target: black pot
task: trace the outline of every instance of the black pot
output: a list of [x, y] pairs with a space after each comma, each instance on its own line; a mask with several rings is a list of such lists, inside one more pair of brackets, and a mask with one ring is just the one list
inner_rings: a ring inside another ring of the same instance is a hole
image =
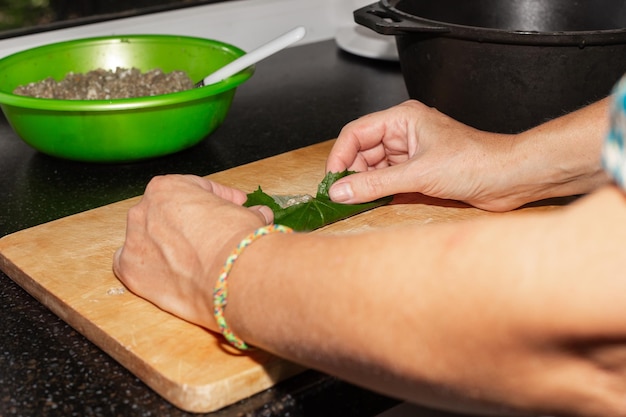
[[395, 35], [402, 70], [409, 95], [461, 121], [480, 129], [506, 133], [518, 132], [607, 96], [616, 82], [626, 71], [626, 1], [604, 0], [381, 0], [354, 12], [355, 21], [382, 34]]

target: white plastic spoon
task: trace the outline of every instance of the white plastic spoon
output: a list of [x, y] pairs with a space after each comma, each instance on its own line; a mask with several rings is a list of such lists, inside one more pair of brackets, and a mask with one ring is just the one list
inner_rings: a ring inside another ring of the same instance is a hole
[[298, 27], [288, 32], [249, 52], [207, 76], [202, 80], [196, 83], [195, 87], [201, 87], [217, 83], [239, 72], [300, 40], [305, 36], [306, 32], [305, 27]]

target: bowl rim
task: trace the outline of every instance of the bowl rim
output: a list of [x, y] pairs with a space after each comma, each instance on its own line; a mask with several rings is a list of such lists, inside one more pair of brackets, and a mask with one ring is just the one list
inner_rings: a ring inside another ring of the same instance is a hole
[[[243, 83], [253, 75], [255, 69], [254, 65], [220, 82], [199, 88], [193, 88], [189, 90], [153, 96], [120, 99], [98, 100], [73, 100], [38, 98], [13, 94], [0, 91], [0, 105], [5, 105], [40, 110], [69, 111], [78, 111], [89, 112], [142, 109], [161, 107], [205, 99], [232, 89]], [[245, 54], [243, 50], [231, 44], [213, 39], [181, 35], [155, 34], [122, 34], [117, 35], [90, 37], [69, 40], [42, 45], [10, 54], [0, 59], [0, 67], [14, 60], [18, 60], [25, 55], [42, 54], [50, 51], [82, 44], [91, 43], [124, 42], [129, 40], [146, 41], [162, 39], [197, 42], [232, 53], [235, 58]]]

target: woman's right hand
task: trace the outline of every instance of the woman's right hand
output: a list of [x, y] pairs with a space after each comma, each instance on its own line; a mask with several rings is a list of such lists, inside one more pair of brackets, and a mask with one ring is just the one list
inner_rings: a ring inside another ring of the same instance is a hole
[[607, 180], [601, 173], [599, 149], [604, 132], [606, 103], [602, 102], [517, 135], [506, 135], [477, 130], [415, 100], [410, 100], [391, 108], [364, 116], [346, 125], [342, 130], [327, 160], [326, 171], [337, 172], [347, 169], [360, 172], [341, 179], [330, 188], [330, 196], [336, 202], [359, 203], [394, 194], [416, 192], [438, 198], [458, 200], [489, 211], [506, 211], [540, 199], [588, 192]]
[[217, 329], [212, 312], [212, 290], [220, 270], [230, 251], [250, 232], [273, 221], [273, 212], [266, 206], [242, 207], [247, 197], [244, 192], [200, 177], [189, 175], [169, 175], [152, 178], [140, 202], [128, 211], [125, 243], [115, 255], [113, 269], [118, 278], [134, 293], [149, 300], [159, 307], [184, 319], [213, 330]]

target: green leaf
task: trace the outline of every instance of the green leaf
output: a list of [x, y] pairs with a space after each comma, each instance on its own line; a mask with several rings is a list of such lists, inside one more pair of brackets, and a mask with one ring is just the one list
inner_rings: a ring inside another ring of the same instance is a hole
[[339, 179], [355, 173], [347, 170], [339, 173], [328, 173], [320, 183], [315, 197], [308, 195], [293, 195], [271, 196], [262, 191], [261, 187], [249, 194], [244, 206], [248, 207], [258, 205], [265, 205], [271, 208], [274, 213], [274, 223], [290, 227], [297, 231], [310, 231], [388, 203], [392, 200], [392, 196], [379, 199], [371, 202], [359, 204], [346, 204], [336, 203], [329, 199], [328, 191], [333, 183]]
[[255, 192], [247, 194], [247, 199], [243, 206], [250, 207], [260, 205], [264, 205], [270, 207], [273, 211], [280, 210], [280, 205], [269, 195], [262, 191], [260, 185]]
[[325, 176], [318, 186], [317, 198], [329, 198], [329, 190], [332, 184], [341, 178], [356, 173], [353, 171], [343, 170], [345, 171], [335, 173], [329, 172]]

